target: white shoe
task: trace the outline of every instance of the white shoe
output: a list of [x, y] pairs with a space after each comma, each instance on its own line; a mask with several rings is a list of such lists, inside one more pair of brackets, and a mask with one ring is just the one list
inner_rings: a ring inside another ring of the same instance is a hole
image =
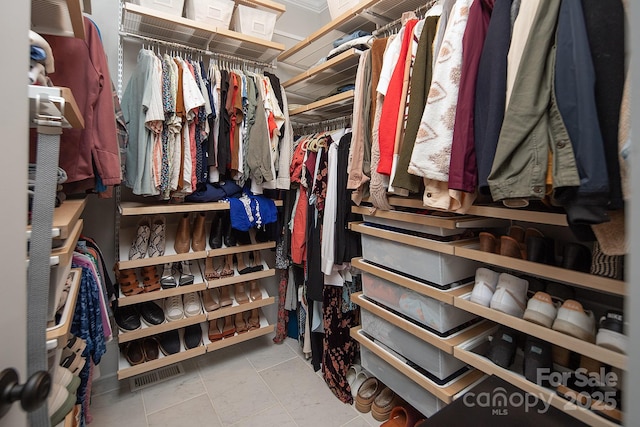
[[484, 306], [487, 307], [489, 306], [497, 285], [499, 276], [499, 273], [498, 273], [486, 268], [482, 267], [476, 270], [475, 283], [470, 299], [471, 301]]
[[57, 365], [53, 367], [50, 371], [52, 378], [52, 382], [60, 385], [64, 387], [71, 393], [75, 394], [81, 382], [80, 378], [72, 373], [70, 370], [62, 366]]
[[516, 317], [522, 318], [526, 307], [526, 296], [528, 285], [527, 281], [506, 273], [501, 273], [499, 276], [497, 287], [490, 303], [491, 308]]
[[523, 317], [525, 320], [550, 328], [557, 315], [557, 309], [552, 300], [550, 295], [545, 292], [539, 291], [528, 301], [526, 310]]
[[181, 295], [175, 295], [165, 299], [165, 316], [168, 321], [172, 321], [179, 320], [184, 318], [184, 308]]
[[184, 294], [184, 312], [187, 317], [193, 317], [202, 314], [202, 306], [200, 298], [197, 292], [192, 292], [190, 293]]
[[553, 329], [583, 340], [590, 342], [595, 342], [595, 318], [593, 312], [584, 310], [582, 305], [578, 301], [572, 300], [566, 300], [559, 309], [557, 316], [552, 326]]

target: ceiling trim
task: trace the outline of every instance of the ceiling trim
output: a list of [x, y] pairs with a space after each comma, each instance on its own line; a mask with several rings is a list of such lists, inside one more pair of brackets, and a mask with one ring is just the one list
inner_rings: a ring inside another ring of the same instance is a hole
[[309, 10], [316, 13], [320, 13], [328, 8], [327, 0], [295, 0], [297, 1], [279, 0], [283, 3], [294, 6]]

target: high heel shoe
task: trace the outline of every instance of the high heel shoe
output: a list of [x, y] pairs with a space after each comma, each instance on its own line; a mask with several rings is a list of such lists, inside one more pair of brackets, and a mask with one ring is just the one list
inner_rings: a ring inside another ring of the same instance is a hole
[[234, 295], [235, 298], [239, 305], [240, 304], [244, 304], [249, 302], [249, 297], [248, 299], [247, 295], [244, 282], [241, 282], [234, 285], [235, 290]]
[[205, 260], [205, 279], [208, 280], [212, 280], [220, 278], [220, 274], [218, 272], [215, 268], [213, 263], [214, 259], [211, 257], [207, 257]]
[[237, 262], [237, 269], [240, 274], [246, 274], [254, 271], [251, 262], [250, 257], [248, 252], [242, 252], [235, 255]]
[[251, 280], [249, 286], [249, 295], [251, 300], [253, 301], [262, 299], [262, 292], [259, 286], [258, 285], [256, 280]]
[[248, 326], [247, 322], [244, 317], [244, 312], [240, 312], [235, 314], [235, 318], [234, 322], [236, 330], [237, 333], [240, 334], [244, 333], [248, 331]]
[[264, 270], [263, 262], [262, 261], [261, 254], [260, 250], [254, 250], [253, 253], [253, 262], [254, 266], [252, 267], [252, 271], [255, 272]]
[[236, 328], [233, 321], [233, 315], [229, 315], [224, 317], [224, 323], [222, 331], [222, 337], [225, 338], [230, 337], [234, 335], [236, 331]]
[[255, 308], [250, 311], [250, 315], [248, 319], [248, 330], [250, 331], [261, 328], [260, 327], [260, 321], [259, 312], [257, 308]]
[[229, 306], [233, 304], [233, 302], [230, 295], [230, 286], [232, 285], [227, 285], [219, 288], [220, 298], [219, 297], [220, 306], [222, 307]]
[[229, 254], [225, 256], [225, 262], [220, 273], [220, 277], [227, 277], [232, 276], [235, 274], [233, 268], [233, 259], [234, 255], [233, 254]]

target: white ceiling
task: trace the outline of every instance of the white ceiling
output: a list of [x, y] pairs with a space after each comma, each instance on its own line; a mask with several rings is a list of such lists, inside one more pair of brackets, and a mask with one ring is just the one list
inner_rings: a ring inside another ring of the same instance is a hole
[[279, 0], [279, 2], [289, 5], [297, 6], [318, 13], [320, 13], [327, 9], [327, 0]]

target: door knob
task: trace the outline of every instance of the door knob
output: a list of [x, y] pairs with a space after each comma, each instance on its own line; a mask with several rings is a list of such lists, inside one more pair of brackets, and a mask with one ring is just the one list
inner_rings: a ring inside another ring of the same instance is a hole
[[0, 419], [9, 411], [11, 406], [14, 402], [19, 400], [24, 411], [31, 412], [40, 407], [47, 399], [51, 386], [51, 377], [49, 373], [45, 371], [39, 371], [35, 373], [23, 384], [19, 384], [19, 378], [17, 373], [12, 367], [4, 370], [0, 373]]

